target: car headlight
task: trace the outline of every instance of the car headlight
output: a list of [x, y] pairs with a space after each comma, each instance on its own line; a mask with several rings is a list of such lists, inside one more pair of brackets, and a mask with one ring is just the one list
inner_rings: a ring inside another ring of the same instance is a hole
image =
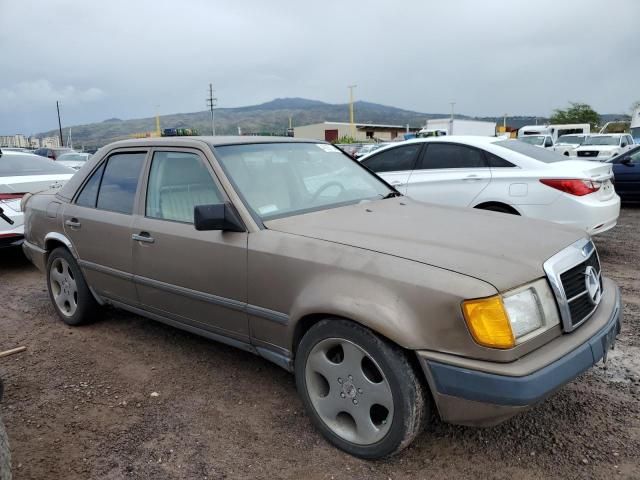
[[472, 336], [477, 343], [484, 346], [503, 349], [511, 348], [530, 339], [559, 324], [559, 319], [554, 296], [545, 279], [541, 279], [534, 282], [502, 294], [486, 298], [463, 301], [462, 307], [465, 319]]

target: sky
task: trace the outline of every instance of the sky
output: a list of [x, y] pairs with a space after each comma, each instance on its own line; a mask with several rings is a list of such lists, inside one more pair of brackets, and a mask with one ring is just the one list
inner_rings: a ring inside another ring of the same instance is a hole
[[209, 82], [213, 83], [219, 108], [252, 105], [283, 97], [303, 97], [337, 104], [348, 102], [348, 85], [355, 84], [354, 98], [426, 113], [449, 112], [453, 101], [456, 113], [471, 115], [548, 115], [572, 101], [589, 102], [599, 113], [627, 113], [633, 101], [640, 100], [640, 0], [448, 0], [444, 1], [268, 0], [107, 0], [0, 0], [0, 135], [37, 133], [57, 127], [55, 101], [60, 100], [63, 127], [115, 118], [127, 119], [205, 110]]

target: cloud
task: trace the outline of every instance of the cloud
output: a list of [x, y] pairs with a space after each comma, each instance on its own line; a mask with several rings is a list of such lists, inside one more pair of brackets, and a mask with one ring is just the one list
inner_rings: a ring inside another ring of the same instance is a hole
[[77, 106], [81, 104], [96, 102], [105, 98], [105, 92], [99, 88], [93, 87], [82, 89], [72, 85], [68, 85], [56, 88], [49, 80], [43, 79], [37, 80], [20, 82], [9, 88], [0, 88], [0, 111], [10, 112], [16, 109], [26, 110], [35, 109], [42, 107], [49, 107], [57, 101], [69, 106]]

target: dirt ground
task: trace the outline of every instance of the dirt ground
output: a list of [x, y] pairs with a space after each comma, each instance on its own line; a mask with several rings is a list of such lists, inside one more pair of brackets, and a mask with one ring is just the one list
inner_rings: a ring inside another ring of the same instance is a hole
[[624, 207], [618, 227], [596, 239], [605, 273], [621, 285], [625, 305], [623, 333], [605, 368], [601, 365], [586, 373], [540, 405], [496, 428], [478, 429], [449, 426], [436, 420], [407, 450], [392, 459], [372, 462], [355, 459], [328, 445], [312, 427], [301, 409], [292, 376], [261, 358], [130, 314], [111, 310], [100, 321], [82, 328], [69, 328], [57, 319], [47, 297], [43, 276], [23, 258], [20, 251], [0, 251], [0, 351], [22, 345], [29, 349], [24, 353], [0, 359], [0, 376], [5, 380], [5, 398], [0, 408], [10, 437], [15, 479], [209, 479], [238, 478], [373, 479], [432, 478], [439, 479], [640, 478], [640, 207]]

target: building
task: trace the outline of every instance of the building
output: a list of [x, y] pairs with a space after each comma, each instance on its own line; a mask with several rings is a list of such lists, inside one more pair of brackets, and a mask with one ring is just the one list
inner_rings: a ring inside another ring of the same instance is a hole
[[5, 136], [0, 136], [0, 147], [25, 148], [29, 148], [29, 143], [27, 139], [24, 135], [20, 134], [13, 135]]
[[33, 149], [37, 149], [40, 148], [40, 139], [36, 137], [32, 136], [33, 137], [29, 137], [28, 141], [29, 143], [29, 147]]
[[43, 148], [53, 148], [60, 147], [60, 142], [59, 137], [55, 136], [50, 136], [52, 137], [45, 137], [41, 139], [40, 140], [40, 146]]
[[[294, 137], [328, 141], [335, 142], [340, 138], [346, 136], [352, 137], [351, 124], [346, 122], [323, 122], [320, 123], [296, 127], [294, 129]], [[408, 132], [417, 132], [419, 128], [397, 125], [371, 124], [355, 123], [355, 141], [390, 141]]]

